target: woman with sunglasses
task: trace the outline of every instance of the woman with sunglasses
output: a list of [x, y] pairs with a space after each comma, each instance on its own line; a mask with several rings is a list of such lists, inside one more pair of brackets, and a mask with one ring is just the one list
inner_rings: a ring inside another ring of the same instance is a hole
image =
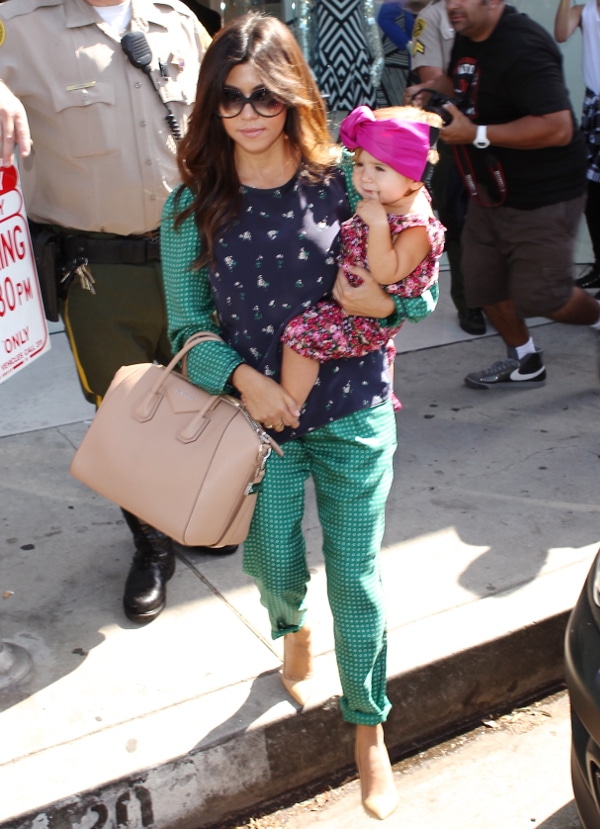
[[379, 559], [396, 436], [385, 351], [326, 363], [300, 417], [298, 406], [280, 384], [281, 335], [289, 319], [330, 292], [349, 313], [388, 319], [391, 327], [402, 319], [401, 308], [361, 267], [353, 270], [364, 282], [353, 288], [337, 267], [340, 224], [351, 216], [357, 196], [351, 189], [351, 165], [345, 173], [326, 126], [326, 111], [310, 70], [289, 28], [275, 19], [252, 13], [235, 19], [217, 34], [203, 60], [189, 130], [179, 145], [179, 167], [184, 185], [172, 194], [165, 207], [161, 234], [165, 291], [172, 344], [176, 350], [197, 330], [214, 330], [224, 341], [201, 343], [188, 354], [189, 378], [212, 393], [232, 393], [241, 396], [251, 416], [278, 434], [285, 457], [270, 457], [244, 553], [244, 571], [255, 578], [270, 619], [273, 639], [284, 637], [283, 685], [301, 706], [308, 700], [312, 682], [311, 634], [305, 620], [308, 571], [302, 526], [305, 479], [313, 477], [321, 526], [329, 600], [334, 622], [335, 649], [343, 693], [340, 702], [343, 718], [356, 726], [356, 754], [364, 806], [369, 813], [382, 820], [397, 807], [397, 794], [381, 727], [391, 709], [386, 693], [386, 629]]

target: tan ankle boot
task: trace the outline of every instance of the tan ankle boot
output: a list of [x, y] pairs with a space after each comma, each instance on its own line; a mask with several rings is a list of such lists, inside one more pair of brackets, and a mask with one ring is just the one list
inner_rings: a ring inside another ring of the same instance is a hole
[[372, 817], [383, 820], [393, 813], [398, 805], [399, 799], [387, 750], [385, 745], [382, 726], [364, 726], [358, 725], [356, 731], [355, 758], [360, 778], [362, 803], [365, 810]]
[[282, 683], [288, 692], [300, 706], [305, 706], [314, 688], [313, 675], [313, 663], [311, 645], [311, 631], [306, 625], [297, 632], [288, 634], [284, 638], [284, 662], [281, 674]]

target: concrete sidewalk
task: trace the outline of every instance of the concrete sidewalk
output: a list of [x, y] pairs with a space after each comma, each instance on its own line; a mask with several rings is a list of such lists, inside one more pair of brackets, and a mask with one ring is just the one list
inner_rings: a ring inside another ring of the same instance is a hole
[[[342, 723], [334, 700], [339, 691], [312, 489], [308, 488], [306, 525], [311, 573], [310, 609], [316, 640], [319, 691], [311, 705], [299, 713], [278, 680], [282, 644], [272, 642], [255, 586], [242, 574], [240, 553], [227, 557], [182, 555], [168, 590], [168, 609], [146, 628], [133, 625], [122, 615], [121, 596], [133, 549], [119, 510], [68, 476], [69, 463], [93, 411], [81, 398], [63, 332], [55, 331], [51, 351], [0, 387], [1, 520], [0, 629], [4, 641], [25, 647], [34, 665], [27, 680], [0, 693], [0, 825], [17, 829], [122, 826], [193, 829], [224, 824], [228, 816], [297, 786], [352, 768], [352, 729]], [[538, 345], [544, 348], [549, 379], [543, 389], [479, 392], [464, 387], [463, 374], [505, 356], [498, 335], [470, 339], [459, 330], [444, 281], [440, 308], [419, 326], [405, 326], [397, 339], [396, 389], [405, 409], [398, 415], [399, 447], [382, 561], [389, 615], [389, 691], [394, 707], [385, 731], [394, 760], [429, 741], [561, 682], [563, 627], [600, 541], [598, 406], [600, 400], [595, 335], [589, 330], [543, 323], [533, 331]]]

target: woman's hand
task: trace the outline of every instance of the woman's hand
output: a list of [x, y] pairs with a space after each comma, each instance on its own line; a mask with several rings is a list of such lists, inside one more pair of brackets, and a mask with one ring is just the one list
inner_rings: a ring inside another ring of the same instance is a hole
[[360, 267], [349, 267], [347, 271], [362, 278], [362, 284], [353, 287], [346, 277], [343, 270], [339, 269], [333, 291], [333, 295], [336, 300], [348, 314], [383, 319], [394, 313], [396, 309], [394, 301], [376, 281], [368, 270]]
[[300, 411], [296, 403], [280, 384], [246, 364], [242, 364], [235, 369], [230, 381], [241, 394], [243, 404], [252, 418], [270, 430], [281, 431], [286, 427], [298, 428]]

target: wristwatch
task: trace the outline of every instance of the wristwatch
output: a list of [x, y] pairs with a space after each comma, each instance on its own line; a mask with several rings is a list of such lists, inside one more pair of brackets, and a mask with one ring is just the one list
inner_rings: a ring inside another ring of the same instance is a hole
[[489, 147], [490, 142], [487, 136], [487, 126], [483, 125], [478, 125], [477, 127], [475, 140], [474, 138], [473, 145], [478, 148], [483, 149]]

